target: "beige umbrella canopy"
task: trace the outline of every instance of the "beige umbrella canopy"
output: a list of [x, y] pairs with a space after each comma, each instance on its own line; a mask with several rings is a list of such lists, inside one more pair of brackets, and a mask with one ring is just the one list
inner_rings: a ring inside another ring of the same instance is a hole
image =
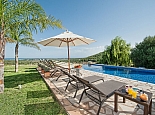
[[69, 31], [65, 31], [65, 32], [53, 37], [48, 38], [44, 40], [39, 41], [38, 43], [43, 45], [44, 46], [49, 46], [62, 47], [66, 47], [67, 45], [68, 49], [68, 62], [69, 72], [70, 70], [70, 58], [69, 47], [71, 46], [75, 46], [89, 44], [93, 42], [95, 42], [95, 40], [81, 36], [73, 33]]

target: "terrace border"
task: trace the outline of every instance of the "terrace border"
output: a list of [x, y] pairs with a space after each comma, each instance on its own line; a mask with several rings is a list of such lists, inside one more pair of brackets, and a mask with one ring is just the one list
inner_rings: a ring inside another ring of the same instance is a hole
[[36, 69], [42, 78], [44, 82], [45, 82], [47, 86], [50, 90], [54, 96], [54, 97], [59, 103], [61, 107], [65, 110], [68, 115], [82, 115], [75, 106], [72, 105], [69, 100], [66, 99], [63, 95], [58, 89], [56, 86], [55, 88], [55, 86], [49, 79], [44, 77], [44, 73], [43, 75], [40, 70], [39, 71], [37, 67]]

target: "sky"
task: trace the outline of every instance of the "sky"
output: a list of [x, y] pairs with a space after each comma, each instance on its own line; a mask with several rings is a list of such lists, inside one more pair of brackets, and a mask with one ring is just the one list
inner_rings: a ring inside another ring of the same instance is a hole
[[[74, 47], [70, 47], [70, 58], [82, 58], [99, 53], [105, 49], [105, 47], [111, 45], [111, 41], [117, 36], [119, 36], [128, 43], [130, 43], [132, 47], [135, 47], [135, 44], [142, 42], [145, 37], [150, 36], [155, 36], [155, 0], [36, 0], [37, 3], [40, 4], [47, 14], [53, 16], [57, 19], [61, 20], [64, 27], [70, 31], [76, 34], [96, 40], [96, 42], [86, 45], [78, 46]], [[19, 46], [19, 58], [67, 58], [67, 47], [60, 47], [44, 46], [40, 45], [41, 51], [36, 49], [22, 46]], [[33, 38], [35, 39], [35, 42], [63, 33], [65, 29], [52, 28], [48, 28], [48, 29], [41, 33], [33, 34]], [[5, 58], [14, 58], [15, 53], [15, 45], [6, 43], [5, 52]]]

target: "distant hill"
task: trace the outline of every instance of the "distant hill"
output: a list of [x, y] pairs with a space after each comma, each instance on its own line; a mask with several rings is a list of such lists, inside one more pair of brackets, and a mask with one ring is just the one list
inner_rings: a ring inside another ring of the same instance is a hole
[[103, 52], [102, 52], [89, 56], [83, 59], [85, 59], [86, 60], [98, 62], [97, 61], [102, 58], [102, 56]]

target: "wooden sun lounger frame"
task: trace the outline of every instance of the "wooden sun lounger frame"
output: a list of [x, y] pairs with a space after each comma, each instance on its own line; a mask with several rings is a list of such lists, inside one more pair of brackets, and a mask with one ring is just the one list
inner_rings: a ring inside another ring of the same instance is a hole
[[[75, 93], [73, 97], [75, 98], [78, 90], [85, 87], [85, 85], [80, 82], [77, 78], [80, 78], [74, 75], [72, 75], [67, 72], [62, 70], [66, 76], [67, 75], [69, 78], [66, 88], [65, 87], [65, 91], [66, 91], [69, 85], [69, 84], [76, 89]], [[93, 83], [101, 80], [104, 82], [103, 77], [95, 76], [89, 76], [84, 78], [85, 80], [85, 81]]]
[[[107, 99], [113, 95], [115, 91], [119, 89], [121, 87], [125, 85], [124, 83], [112, 80], [106, 81], [99, 84], [95, 85], [81, 78], [77, 78], [81, 83], [85, 85], [84, 90], [82, 93], [81, 97], [80, 98], [79, 103], [80, 103], [84, 94], [90, 99], [98, 104], [99, 104], [99, 106], [98, 110], [97, 115], [99, 115], [100, 111], [101, 108], [103, 104]], [[88, 92], [91, 92], [95, 95], [93, 95]], [[105, 93], [106, 91], [107, 93], [107, 94]]]

